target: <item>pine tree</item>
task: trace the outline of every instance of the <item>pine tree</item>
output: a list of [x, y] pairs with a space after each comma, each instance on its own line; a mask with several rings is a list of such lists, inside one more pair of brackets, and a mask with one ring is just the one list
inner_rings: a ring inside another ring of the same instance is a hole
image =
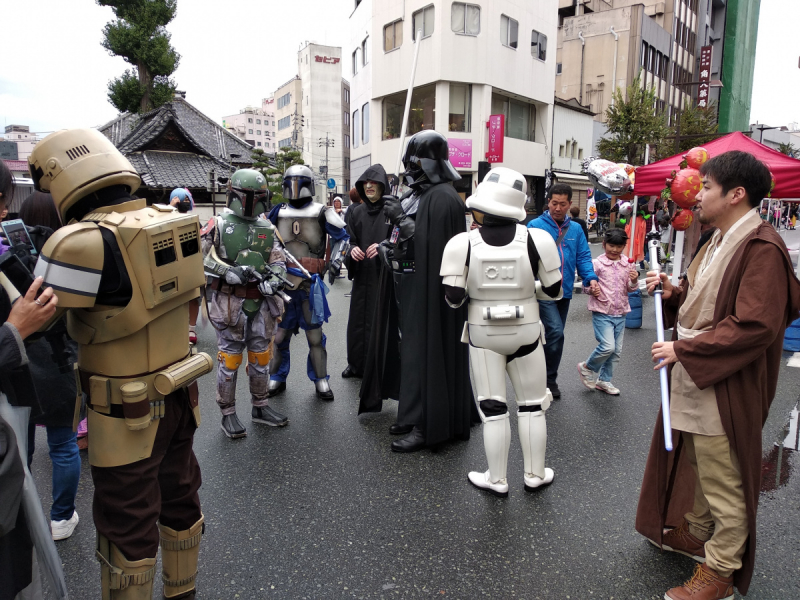
[[644, 88], [638, 75], [626, 89], [627, 100], [620, 89], [614, 91], [614, 104], [606, 110], [608, 137], [601, 138], [598, 144], [599, 157], [615, 162], [626, 162], [635, 166], [644, 164], [645, 145], [651, 145], [651, 159], [657, 155], [659, 147], [663, 146], [669, 131], [664, 114], [656, 112], [656, 94], [652, 87]]
[[[717, 113], [717, 107], [715, 102], [711, 101], [708, 106], [704, 108], [695, 105], [691, 100], [687, 100], [680, 118], [680, 138], [679, 150], [684, 153], [696, 146], [700, 146], [716, 138], [716, 134], [718, 130]], [[673, 129], [673, 136], [678, 134], [676, 125]], [[693, 136], [685, 140], [684, 136]]]
[[171, 34], [164, 28], [176, 16], [177, 0], [96, 0], [99, 5], [111, 7], [117, 19], [105, 24], [102, 46], [113, 56], [120, 56], [133, 67], [108, 83], [108, 101], [121, 112], [144, 113], [172, 99], [177, 84], [169, 77], [178, 67], [180, 56], [170, 44]]
[[304, 164], [301, 151], [293, 150], [289, 145], [279, 149], [275, 156], [272, 166], [266, 170], [265, 174], [272, 199], [272, 206], [285, 202], [285, 200], [282, 195], [282, 180], [285, 170], [294, 165], [300, 165]]

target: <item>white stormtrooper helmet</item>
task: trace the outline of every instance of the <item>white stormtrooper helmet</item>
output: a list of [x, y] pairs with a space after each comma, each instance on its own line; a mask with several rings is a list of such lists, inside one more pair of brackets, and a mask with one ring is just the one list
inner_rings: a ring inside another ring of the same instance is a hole
[[521, 173], [505, 167], [496, 167], [489, 171], [483, 182], [478, 185], [476, 193], [467, 200], [466, 205], [468, 209], [480, 212], [495, 217], [517, 221], [522, 221], [526, 215], [525, 207], [527, 186], [525, 178]]

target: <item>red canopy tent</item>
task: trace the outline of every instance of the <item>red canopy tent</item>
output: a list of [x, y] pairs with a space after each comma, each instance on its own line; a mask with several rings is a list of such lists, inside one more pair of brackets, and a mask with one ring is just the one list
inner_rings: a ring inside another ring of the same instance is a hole
[[[769, 167], [775, 178], [775, 186], [771, 197], [783, 199], [789, 198], [800, 199], [800, 160], [790, 157], [751, 139], [740, 132], [734, 132], [702, 145], [712, 158], [726, 151], [737, 150], [749, 152], [765, 163]], [[636, 169], [634, 193], [639, 196], [650, 196], [660, 194], [673, 170], [678, 170], [683, 154], [678, 154]]]

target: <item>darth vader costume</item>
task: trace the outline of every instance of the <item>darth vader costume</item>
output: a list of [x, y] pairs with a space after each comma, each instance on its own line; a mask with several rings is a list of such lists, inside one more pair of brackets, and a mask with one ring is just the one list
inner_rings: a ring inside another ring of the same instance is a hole
[[[394, 226], [386, 250], [386, 261], [391, 268], [399, 307], [398, 315], [401, 335], [399, 401], [397, 422], [390, 430], [396, 434], [407, 433], [405, 437], [392, 443], [392, 451], [411, 452], [455, 439], [468, 439], [472, 420], [472, 399], [469, 376], [467, 347], [459, 341], [467, 315], [466, 306], [453, 310], [446, 303], [442, 281], [439, 275], [445, 246], [452, 237], [466, 230], [464, 203], [451, 184], [461, 178], [448, 160], [449, 152], [446, 138], [437, 131], [421, 131], [410, 138], [403, 158], [405, 183], [412, 190], [400, 200], [385, 201], [384, 212]], [[374, 339], [385, 333], [384, 340], [376, 340], [376, 348], [384, 352], [383, 360], [376, 360], [376, 366], [380, 369], [378, 382], [365, 375], [360, 412], [380, 410], [380, 395], [388, 389], [384, 382], [396, 377], [396, 364], [387, 360], [393, 348], [389, 340], [391, 329], [385, 325], [391, 316], [385, 297], [381, 303], [385, 320], [376, 324]]]

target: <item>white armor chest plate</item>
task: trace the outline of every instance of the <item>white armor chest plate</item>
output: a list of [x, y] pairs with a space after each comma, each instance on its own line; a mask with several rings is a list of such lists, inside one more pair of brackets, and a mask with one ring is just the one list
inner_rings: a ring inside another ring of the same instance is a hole
[[467, 289], [469, 296], [468, 320], [470, 341], [474, 346], [487, 349], [506, 355], [515, 353], [520, 347], [535, 342], [541, 334], [535, 279], [527, 250], [528, 233], [524, 226], [518, 224], [515, 236], [511, 243], [502, 247], [491, 246], [483, 242], [478, 229], [470, 232], [470, 253]]
[[320, 224], [320, 212], [325, 208], [320, 204], [313, 202], [301, 209], [286, 205], [279, 210], [275, 225], [281, 235], [286, 247], [292, 255], [298, 258], [310, 257], [317, 258], [324, 258], [325, 254], [326, 232]]

